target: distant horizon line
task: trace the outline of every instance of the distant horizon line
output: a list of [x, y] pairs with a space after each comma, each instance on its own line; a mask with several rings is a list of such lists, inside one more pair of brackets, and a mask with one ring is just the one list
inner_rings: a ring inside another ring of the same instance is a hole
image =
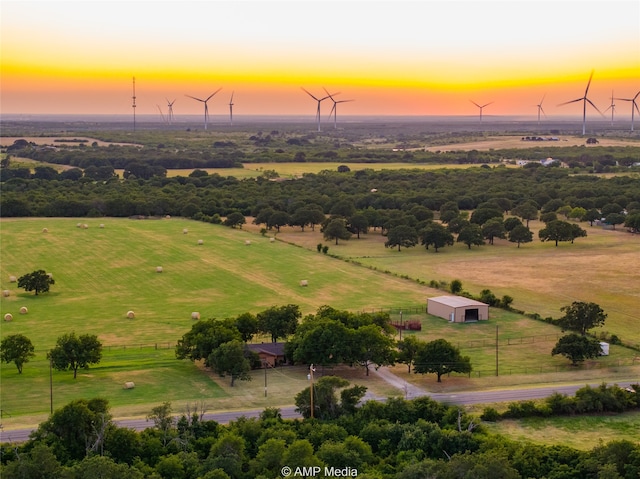
[[[582, 117], [574, 115], [549, 115], [543, 120], [538, 121], [536, 116], [524, 114], [498, 115], [483, 115], [483, 121], [479, 120], [478, 115], [416, 114], [367, 114], [353, 115], [343, 114], [337, 124], [356, 120], [395, 119], [439, 119], [468, 120], [480, 123], [491, 120], [525, 121], [543, 124], [552, 121], [582, 121]], [[17, 121], [32, 118], [111, 118], [115, 121], [133, 122], [133, 116], [129, 113], [0, 113], [0, 121], [5, 120]], [[239, 119], [285, 119], [306, 120], [312, 123], [317, 121], [317, 117], [306, 114], [233, 114], [234, 122]], [[202, 114], [175, 114], [172, 122], [202, 122]], [[148, 122], [170, 125], [155, 114], [145, 113], [136, 115], [136, 121], [141, 120]], [[217, 124], [228, 124], [229, 116], [224, 114], [209, 114], [210, 119], [218, 119]], [[609, 119], [594, 117], [591, 121], [597, 122], [610, 123]], [[327, 118], [321, 122], [328, 124], [333, 124], [334, 120]], [[615, 122], [631, 121], [631, 119], [617, 118]]]

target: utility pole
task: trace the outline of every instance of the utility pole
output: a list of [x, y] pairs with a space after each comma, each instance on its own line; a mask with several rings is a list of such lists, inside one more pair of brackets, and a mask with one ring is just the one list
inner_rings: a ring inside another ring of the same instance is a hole
[[496, 323], [496, 328], [495, 347], [495, 372], [496, 378], [499, 374], [498, 357], [498, 349], [499, 345], [498, 338], [498, 326]]
[[310, 372], [308, 376], [310, 380], [310, 418], [314, 419], [314, 395], [313, 391], [314, 385], [314, 377], [313, 373], [315, 372], [315, 367], [314, 369], [313, 364], [311, 364], [309, 370]]
[[50, 410], [51, 416], [53, 413], [53, 396], [52, 377], [52, 358], [49, 358], [50, 384]]
[[264, 396], [267, 397], [267, 360], [263, 360], [264, 368]]

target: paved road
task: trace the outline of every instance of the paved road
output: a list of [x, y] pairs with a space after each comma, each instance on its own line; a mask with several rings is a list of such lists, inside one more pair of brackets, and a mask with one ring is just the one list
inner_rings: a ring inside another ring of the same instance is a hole
[[[410, 384], [395, 375], [387, 369], [382, 368], [374, 372], [390, 384], [402, 391], [407, 399], [411, 399], [423, 396], [428, 396], [435, 400], [446, 404], [461, 405], [507, 402], [545, 398], [556, 392], [571, 396], [579, 389], [585, 386], [584, 384], [540, 387], [531, 387], [515, 389], [446, 393], [432, 393]], [[243, 416], [250, 418], [259, 416], [263, 409], [254, 410], [208, 413], [203, 416], [203, 420], [212, 420], [224, 424]], [[14, 430], [0, 430], [0, 442], [9, 442], [16, 443], [26, 441], [33, 429], [16, 429]], [[119, 427], [124, 427], [140, 431], [152, 426], [154, 424], [144, 419], [114, 420]], [[301, 417], [295, 410], [294, 406], [280, 408], [281, 416], [286, 419], [292, 419]], [[614, 382], [621, 387], [627, 387], [640, 381], [628, 382]], [[377, 400], [384, 401], [386, 398], [367, 395], [364, 400]], [[590, 384], [591, 388], [599, 386], [602, 382]]]

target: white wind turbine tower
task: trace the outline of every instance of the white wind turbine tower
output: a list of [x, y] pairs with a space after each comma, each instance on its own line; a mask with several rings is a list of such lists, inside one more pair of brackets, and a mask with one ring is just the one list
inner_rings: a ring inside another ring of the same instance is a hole
[[587, 96], [590, 85], [593, 75], [593, 71], [592, 69], [583, 97], [582, 97], [569, 101], [560, 104], [557, 106], [562, 106], [568, 104], [576, 102], [583, 102], [583, 122], [582, 135], [584, 136], [586, 133], [586, 111], [587, 103], [589, 103], [600, 115], [604, 117], [604, 116], [596, 106]]
[[631, 109], [632, 113], [631, 118], [631, 131], [634, 131], [634, 112], [636, 109], [640, 115], [640, 110], [636, 101], [636, 100], [640, 94], [639, 90], [633, 98], [615, 98], [622, 101], [627, 101], [631, 102]]
[[325, 97], [319, 99], [317, 98], [305, 89], [301, 87], [303, 91], [304, 91], [315, 100], [316, 100], [317, 104], [317, 110], [316, 114], [317, 124], [317, 131], [320, 132], [320, 106], [321, 102], [328, 98], [329, 98], [329, 96], [325, 96]]
[[176, 99], [170, 102], [168, 99], [166, 99], [168, 107], [168, 115], [167, 117], [168, 121], [167, 121], [169, 125], [171, 125], [174, 118], [173, 107], [174, 102], [175, 104]]
[[486, 104], [482, 105], [480, 105], [470, 100], [471, 102], [479, 108], [480, 112], [479, 114], [480, 122], [482, 122], [482, 116], [483, 108], [493, 103], [494, 102], [490, 102]]
[[542, 98], [539, 104], [536, 105], [538, 110], [537, 117], [537, 122], [539, 126], [540, 124], [540, 113], [544, 114], [546, 118], [546, 114], [544, 111], [542, 107], [543, 101], [546, 95], [545, 93]]
[[615, 125], [614, 124], [614, 117], [615, 105], [614, 100], [613, 91], [612, 89], [611, 102], [610, 106], [605, 109], [603, 113], [605, 113], [609, 110], [611, 110], [611, 126]]
[[233, 125], [233, 100], [234, 92], [232, 92], [229, 104], [230, 116], [230, 125]]
[[209, 117], [208, 111], [208, 107], [207, 103], [213, 96], [219, 92], [222, 88], [220, 88], [217, 90], [208, 97], [206, 99], [202, 99], [188, 95], [184, 95], [188, 97], [204, 103], [204, 129], [207, 130], [208, 119]]
[[[351, 99], [349, 100], [342, 100], [336, 101], [330, 93], [325, 89], [325, 91], [329, 96], [329, 97], [333, 102], [333, 106], [331, 111], [329, 115], [329, 120], [331, 117], [333, 113], [334, 119], [334, 129], [338, 128], [337, 127], [337, 104], [339, 103], [350, 102], [355, 101]], [[338, 94], [333, 94], [336, 95]]]

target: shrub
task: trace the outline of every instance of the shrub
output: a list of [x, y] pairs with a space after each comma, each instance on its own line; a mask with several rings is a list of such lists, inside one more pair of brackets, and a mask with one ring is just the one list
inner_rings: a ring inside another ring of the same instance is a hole
[[491, 407], [486, 407], [480, 417], [481, 420], [491, 422], [496, 422], [501, 418], [500, 414], [495, 408]]

